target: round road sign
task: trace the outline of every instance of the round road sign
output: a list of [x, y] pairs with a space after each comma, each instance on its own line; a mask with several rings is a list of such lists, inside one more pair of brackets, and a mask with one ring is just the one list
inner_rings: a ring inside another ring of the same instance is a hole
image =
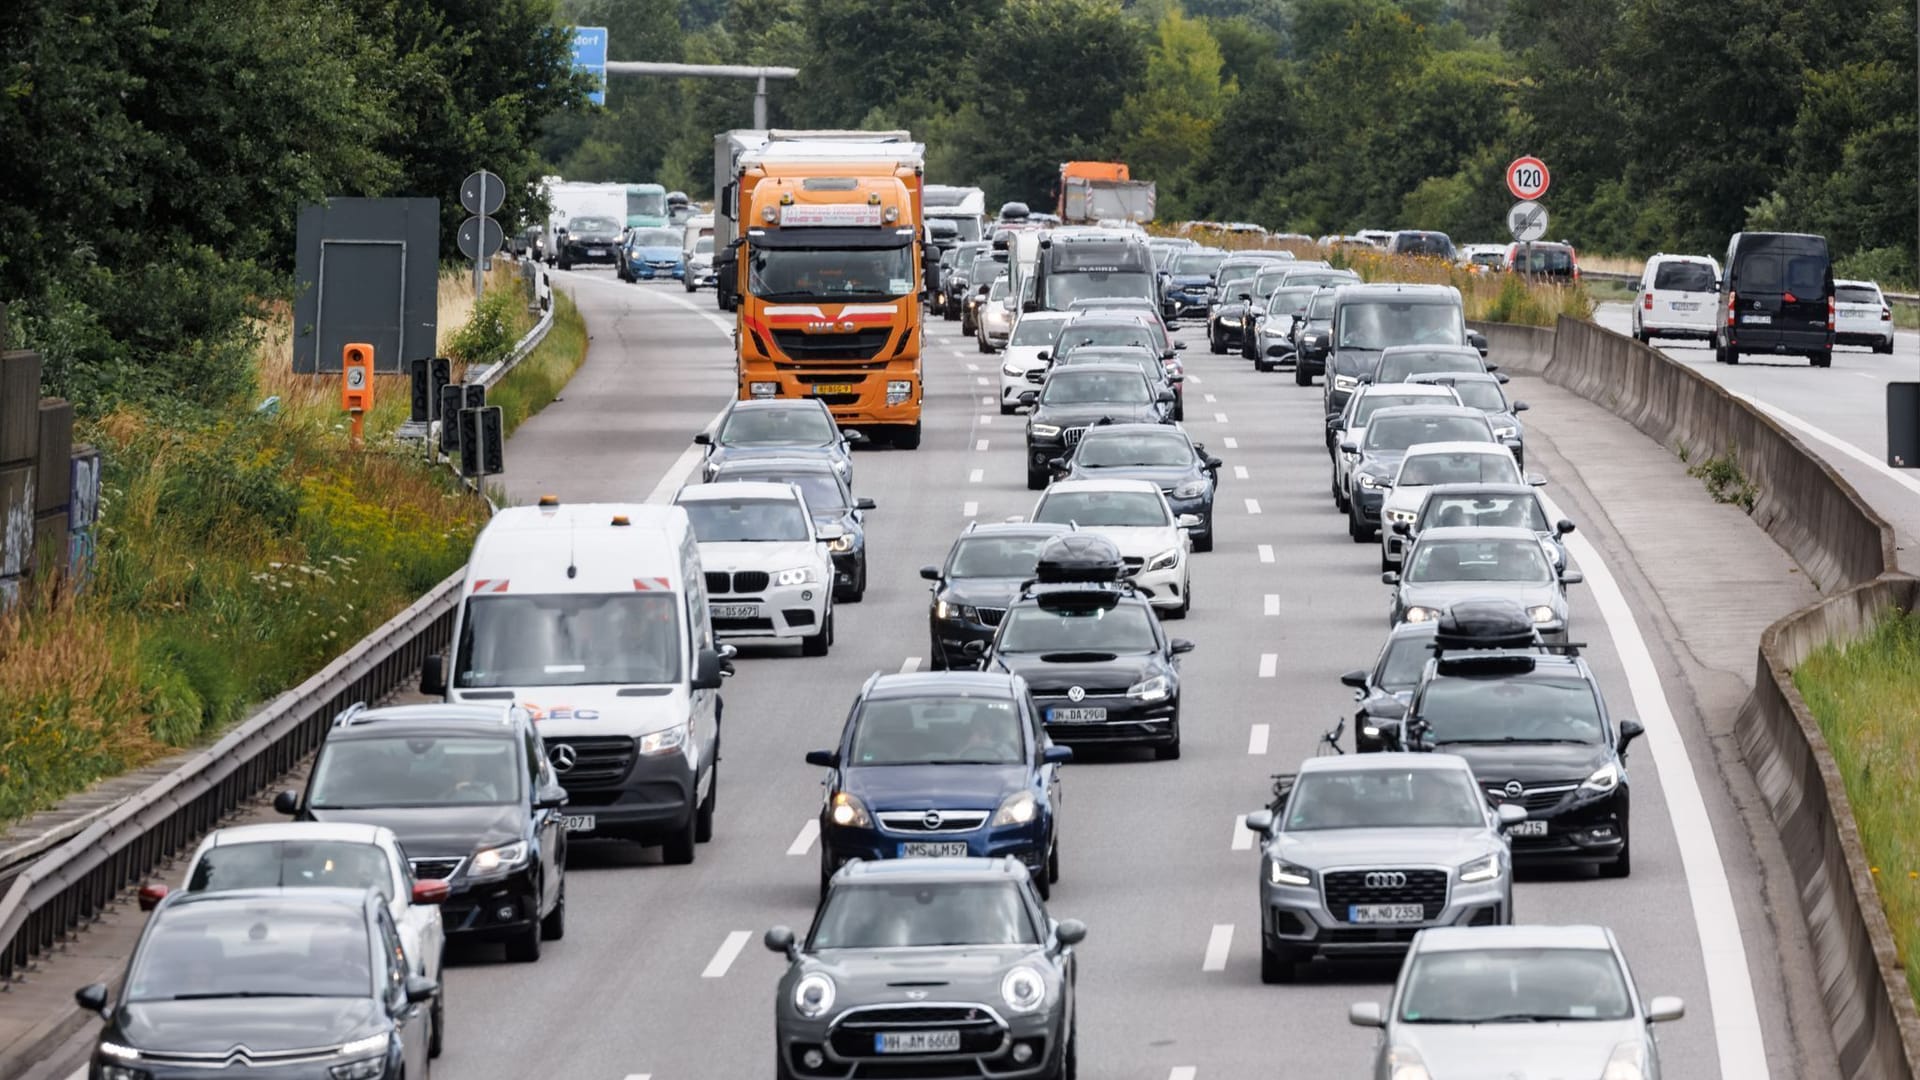
[[460, 227], [456, 238], [460, 252], [469, 259], [480, 260], [490, 259], [492, 255], [500, 250], [504, 241], [503, 230], [499, 223], [490, 217], [469, 217]]
[[498, 176], [486, 170], [479, 170], [466, 177], [460, 188], [460, 203], [470, 214], [486, 216], [495, 213], [502, 204], [504, 196], [504, 184]]
[[1549, 219], [1546, 209], [1537, 202], [1526, 200], [1515, 204], [1508, 212], [1507, 223], [1514, 240], [1520, 242], [1531, 242], [1541, 239], [1546, 233]]
[[1546, 193], [1550, 185], [1550, 174], [1545, 164], [1538, 158], [1531, 156], [1523, 156], [1511, 162], [1506, 171], [1506, 179], [1510, 191], [1515, 198], [1521, 200], [1537, 200]]

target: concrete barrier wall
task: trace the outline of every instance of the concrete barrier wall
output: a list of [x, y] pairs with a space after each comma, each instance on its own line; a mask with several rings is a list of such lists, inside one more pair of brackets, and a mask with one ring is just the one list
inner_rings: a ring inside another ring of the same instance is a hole
[[1511, 374], [1541, 375], [1552, 361], [1556, 337], [1555, 329], [1500, 323], [1469, 322], [1468, 327], [1486, 336], [1489, 347], [1489, 362], [1498, 365], [1501, 372]]

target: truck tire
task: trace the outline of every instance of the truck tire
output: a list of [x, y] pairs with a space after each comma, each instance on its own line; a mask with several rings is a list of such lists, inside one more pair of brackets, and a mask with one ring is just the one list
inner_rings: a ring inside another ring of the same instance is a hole
[[911, 425], [897, 429], [894, 440], [896, 446], [903, 450], [914, 450], [920, 447], [922, 435], [922, 427], [918, 421]]

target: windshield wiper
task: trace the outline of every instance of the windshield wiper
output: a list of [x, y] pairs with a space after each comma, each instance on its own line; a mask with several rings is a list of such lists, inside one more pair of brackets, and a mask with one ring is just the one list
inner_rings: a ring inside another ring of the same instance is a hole
[[180, 1001], [221, 999], [226, 998], [301, 998], [319, 996], [332, 996], [291, 992], [240, 991], [229, 991], [225, 992], [196, 992], [173, 995], [170, 1000]]
[[1478, 1024], [1491, 1023], [1553, 1023], [1586, 1019], [1592, 1019], [1560, 1015], [1520, 1013], [1511, 1013], [1477, 1019], [1469, 1022]]
[[1042, 662], [1055, 663], [1074, 663], [1078, 662], [1091, 663], [1111, 661], [1117, 658], [1117, 654], [1110, 652], [1082, 651], [1043, 652], [1039, 657]]
[[1459, 744], [1472, 745], [1529, 744], [1551, 743], [1556, 744], [1595, 745], [1587, 740], [1561, 737], [1537, 737], [1504, 736], [1496, 738], [1441, 738], [1431, 740], [1434, 745]]

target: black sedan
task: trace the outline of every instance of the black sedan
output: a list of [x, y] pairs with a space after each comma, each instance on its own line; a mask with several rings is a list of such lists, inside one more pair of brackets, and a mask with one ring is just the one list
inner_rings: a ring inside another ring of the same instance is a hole
[[1026, 431], [1027, 481], [1029, 490], [1044, 490], [1052, 473], [1052, 461], [1078, 442], [1088, 425], [1102, 419], [1123, 422], [1170, 423], [1175, 396], [1167, 389], [1156, 392], [1136, 365], [1091, 364], [1068, 367], [1049, 375], [1040, 390], [1022, 396], [1023, 406], [1029, 409]]
[[1038, 552], [1048, 539], [1070, 531], [1070, 526], [1034, 523], [974, 523], [954, 542], [943, 565], [921, 567], [920, 576], [931, 583], [929, 610], [929, 666], [934, 670], [977, 667], [978, 658], [965, 652], [969, 644], [990, 642], [1008, 607], [1017, 599], [1024, 583], [1034, 577]]
[[877, 506], [872, 498], [856, 497], [830, 461], [818, 458], [746, 458], [720, 465], [709, 478], [711, 482], [744, 481], [789, 482], [799, 486], [816, 524], [840, 526], [840, 534], [827, 542], [834, 567], [834, 601], [855, 604], [863, 599], [868, 579], [868, 561], [864, 529], [864, 514]]
[[850, 448], [853, 437], [839, 429], [826, 404], [815, 398], [733, 401], [713, 429], [695, 434], [693, 442], [707, 448], [702, 468], [702, 482], [711, 482], [717, 469], [728, 462], [757, 457], [818, 458], [828, 461], [849, 485], [854, 480]]
[[617, 265], [624, 227], [612, 218], [584, 216], [573, 218], [569, 221], [558, 239], [557, 265], [560, 270], [568, 270], [579, 264]]
[[1055, 464], [1055, 478], [1072, 480], [1120, 478], [1150, 481], [1161, 488], [1176, 515], [1195, 515], [1201, 522], [1187, 532], [1196, 553], [1214, 549], [1213, 511], [1222, 460], [1208, 454], [1204, 445], [1192, 442], [1184, 428], [1154, 424], [1096, 424], [1088, 428], [1077, 446]]
[[1508, 399], [1504, 390], [1505, 376], [1492, 372], [1466, 373], [1424, 374], [1410, 376], [1409, 382], [1432, 383], [1452, 387], [1464, 405], [1480, 409], [1486, 413], [1497, 438], [1511, 450], [1518, 464], [1524, 468], [1525, 462], [1524, 427], [1517, 415], [1529, 409], [1527, 402]]
[[1413, 693], [1422, 679], [1427, 662], [1433, 657], [1436, 623], [1430, 622], [1402, 623], [1392, 628], [1373, 666], [1348, 672], [1341, 677], [1341, 682], [1355, 692], [1354, 740], [1356, 752], [1380, 751], [1388, 747], [1380, 738], [1379, 724], [1383, 721], [1396, 723], [1404, 717]]

